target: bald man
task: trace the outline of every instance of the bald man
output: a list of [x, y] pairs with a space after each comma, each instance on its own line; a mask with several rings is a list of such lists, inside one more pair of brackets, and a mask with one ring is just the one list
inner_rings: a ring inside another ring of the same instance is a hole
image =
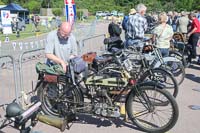
[[47, 43], [45, 49], [45, 54], [47, 58], [47, 63], [48, 65], [59, 64], [62, 66], [64, 71], [66, 72], [66, 70], [69, 59], [77, 55], [77, 45], [76, 40], [72, 33], [71, 34], [72, 27], [70, 23], [68, 22], [62, 22], [58, 30], [53, 31], [48, 34], [47, 39]]

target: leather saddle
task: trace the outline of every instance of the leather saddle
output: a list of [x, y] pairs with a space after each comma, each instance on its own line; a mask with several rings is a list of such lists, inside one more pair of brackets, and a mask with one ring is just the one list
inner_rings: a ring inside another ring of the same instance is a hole
[[14, 103], [10, 103], [6, 108], [6, 117], [8, 118], [20, 116], [24, 111], [20, 106], [18, 103], [12, 102]]

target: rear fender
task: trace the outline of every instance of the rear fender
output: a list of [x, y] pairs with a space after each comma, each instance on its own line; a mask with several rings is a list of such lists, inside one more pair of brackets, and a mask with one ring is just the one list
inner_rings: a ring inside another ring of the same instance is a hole
[[[169, 61], [172, 62], [177, 62], [182, 63], [180, 60], [174, 57], [164, 57], [163, 59], [164, 63], [169, 62]], [[162, 65], [160, 61], [158, 61], [153, 67], [153, 68], [157, 68], [161, 66]]]
[[135, 96], [136, 90], [136, 86], [138, 88], [142, 86], [154, 86], [159, 89], [164, 89], [164, 88], [161, 83], [159, 83], [152, 81], [145, 81], [147, 82], [138, 83], [137, 85], [133, 86], [132, 90], [130, 91], [126, 98], [126, 102], [124, 103], [127, 103], [127, 101], [131, 93], [133, 93]]

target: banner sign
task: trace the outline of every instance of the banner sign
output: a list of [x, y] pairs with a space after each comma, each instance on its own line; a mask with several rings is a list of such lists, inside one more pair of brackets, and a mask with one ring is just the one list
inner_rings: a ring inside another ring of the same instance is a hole
[[66, 16], [66, 21], [71, 22], [69, 23], [74, 23], [76, 19], [76, 8], [75, 1], [73, 0], [65, 0], [65, 4]]
[[10, 11], [6, 10], [1, 10], [1, 14], [2, 24], [3, 30], [3, 34], [12, 34], [11, 20], [11, 16]]

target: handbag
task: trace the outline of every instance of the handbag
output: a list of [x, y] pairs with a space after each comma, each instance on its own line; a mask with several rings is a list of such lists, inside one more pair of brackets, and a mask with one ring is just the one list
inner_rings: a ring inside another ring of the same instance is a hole
[[166, 26], [166, 23], [160, 34], [158, 37], [159, 39], [163, 33], [164, 30]]
[[83, 60], [84, 59], [80, 57], [76, 57], [71, 59], [70, 60], [70, 61], [73, 67], [74, 72], [76, 73], [80, 73], [86, 70], [87, 66], [87, 63]]

